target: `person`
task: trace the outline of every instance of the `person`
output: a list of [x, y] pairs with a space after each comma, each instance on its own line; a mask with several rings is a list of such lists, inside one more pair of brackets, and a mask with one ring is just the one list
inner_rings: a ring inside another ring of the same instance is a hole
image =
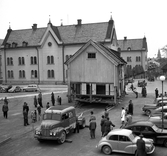
[[133, 115], [133, 104], [131, 99], [129, 102], [128, 109], [128, 113], [132, 115]]
[[107, 119], [109, 117], [109, 113], [107, 109], [108, 108], [105, 108], [104, 115], [105, 118]]
[[37, 107], [38, 115], [38, 119], [40, 122], [41, 114], [41, 107], [38, 103]]
[[157, 88], [155, 90], [155, 98], [158, 98], [159, 94], [159, 92]]
[[[104, 123], [104, 135], [102, 136], [106, 136], [113, 128], [114, 127], [116, 126], [109, 120], [109, 117], [107, 117], [107, 119]], [[112, 126], [112, 127], [111, 128], [111, 126]]]
[[59, 103], [61, 106], [62, 101], [61, 97], [59, 97]]
[[41, 107], [42, 108], [43, 108], [42, 101], [42, 93], [40, 92], [38, 96], [38, 102]]
[[145, 86], [143, 87], [142, 88], [142, 97], [146, 97], [147, 95], [147, 91]]
[[77, 117], [76, 122], [76, 131], [78, 134], [80, 129], [80, 125]]
[[5, 97], [4, 102], [4, 104], [8, 105], [8, 101], [7, 97]]
[[6, 118], [7, 120], [8, 116], [8, 111], [9, 109], [7, 104], [5, 102], [2, 107], [3, 114], [4, 118]]
[[23, 107], [23, 112], [24, 122], [24, 126], [25, 126], [29, 125], [28, 121], [28, 117], [29, 107], [27, 103], [25, 101]]
[[94, 119], [95, 120], [91, 120], [89, 125], [90, 135], [91, 139], [95, 139], [95, 135], [96, 125], [96, 120]]
[[31, 112], [31, 115], [32, 123], [35, 123], [37, 120], [37, 114], [36, 110], [35, 110]]
[[55, 104], [55, 97], [53, 91], [51, 94], [51, 100], [53, 107]]
[[34, 98], [34, 106], [36, 109], [38, 102], [37, 101], [37, 97], [35, 95]]
[[138, 139], [136, 144], [137, 146], [137, 151], [136, 156], [146, 156], [147, 155], [145, 145], [145, 141], [143, 140], [143, 136], [144, 135], [140, 134], [140, 139]]
[[47, 109], [50, 107], [49, 102], [47, 102], [46, 106], [46, 110]]
[[60, 105], [60, 100], [59, 99], [60, 97], [58, 95], [57, 100], [57, 104]]
[[89, 122], [93, 121], [91, 120], [96, 120], [96, 116], [95, 118], [94, 113], [93, 111], [90, 112], [91, 114]]
[[126, 118], [126, 112], [124, 108], [125, 107], [122, 107], [121, 116], [121, 122], [122, 124], [120, 128], [124, 127], [125, 122]]
[[134, 89], [133, 82], [132, 84], [131, 82], [131, 87], [130, 87], [133, 92]]
[[104, 124], [107, 119], [107, 118], [104, 117], [106, 116], [102, 115], [101, 123], [100, 123], [102, 136], [103, 138], [105, 130]]
[[126, 121], [125, 125], [130, 125], [132, 122], [132, 115], [128, 113], [127, 113], [126, 117]]

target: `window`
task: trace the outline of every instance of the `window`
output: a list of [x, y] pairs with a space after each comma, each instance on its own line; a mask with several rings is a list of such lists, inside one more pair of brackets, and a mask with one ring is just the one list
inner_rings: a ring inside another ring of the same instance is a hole
[[8, 78], [14, 78], [13, 71], [11, 70], [12, 71], [8, 70]]
[[54, 78], [54, 70], [48, 70], [48, 78]]
[[96, 53], [88, 53], [88, 58], [96, 58]]
[[31, 65], [36, 64], [37, 64], [37, 57], [36, 56], [32, 57], [31, 55], [30, 62], [31, 60]]
[[127, 65], [128, 70], [129, 69], [132, 69], [132, 66], [131, 65]]
[[118, 135], [113, 135], [109, 137], [109, 141], [110, 140], [118, 141]]
[[54, 64], [54, 56], [47, 56], [47, 64]]
[[23, 70], [19, 70], [19, 78], [25, 78], [25, 71]]
[[24, 65], [25, 64], [24, 57], [19, 57], [18, 60], [19, 65]]
[[128, 142], [131, 140], [126, 136], [124, 136], [120, 135], [119, 137], [119, 141]]
[[13, 58], [12, 57], [8, 57], [7, 60], [7, 65], [13, 65]]
[[127, 57], [127, 62], [132, 62], [131, 59], [131, 57]]
[[31, 70], [31, 78], [37, 78], [37, 70]]
[[140, 61], [140, 56], [136, 56], [136, 62], [140, 62], [141, 60]]

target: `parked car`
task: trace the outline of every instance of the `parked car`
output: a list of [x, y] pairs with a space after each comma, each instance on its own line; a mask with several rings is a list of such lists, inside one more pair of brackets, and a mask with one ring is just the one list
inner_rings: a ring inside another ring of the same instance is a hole
[[35, 84], [32, 84], [28, 85], [28, 86], [23, 88], [23, 91], [28, 92], [33, 92], [37, 91], [35, 92], [39, 91], [39, 87]]
[[[153, 113], [152, 112], [152, 111], [162, 106], [162, 101], [157, 101], [157, 103], [155, 104], [145, 104], [142, 108], [142, 110], [144, 113], [145, 114], [148, 116]], [[164, 106], [167, 105], [167, 99], [166, 101], [164, 98], [163, 103]]]
[[137, 121], [135, 122], [134, 122], [130, 125], [124, 127], [127, 129], [132, 130], [134, 134], [139, 135], [142, 133], [145, 138], [149, 138], [153, 139], [155, 144], [161, 144], [165, 146], [166, 148], [167, 146], [167, 130], [158, 128], [155, 124], [149, 121]]
[[[43, 115], [43, 119], [40, 126], [35, 129], [35, 132], [34, 137], [40, 142], [46, 140], [54, 140], [58, 141], [58, 143], [62, 144], [64, 143], [66, 139], [66, 135], [67, 135], [71, 132], [75, 132], [76, 128], [77, 117], [75, 108], [71, 106], [70, 107], [59, 105], [55, 106], [52, 106], [47, 109], [44, 113]], [[80, 123], [85, 124], [85, 119], [82, 115], [82, 121], [81, 118], [79, 119]], [[84, 127], [84, 125], [81, 125], [81, 127]]]
[[138, 80], [138, 87], [142, 87], [147, 86], [147, 82], [144, 80]]
[[12, 85], [7, 85], [9, 86], [0, 86], [0, 91], [1, 93], [5, 93], [9, 91], [8, 90], [12, 88]]
[[[111, 131], [110, 131], [107, 136], [106, 136], [101, 139], [96, 147], [98, 149], [104, 153], [104, 154], [109, 155], [113, 152], [126, 153], [131, 154], [135, 154], [137, 150], [137, 146], [136, 143], [139, 138], [139, 137], [133, 134], [131, 130], [123, 129], [115, 129]], [[150, 139], [143, 138], [146, 144], [146, 150], [147, 154], [152, 154], [154, 152], [155, 148], [154, 144], [153, 146], [153, 141], [154, 140]]]
[[85, 117], [83, 112], [77, 115], [79, 125], [81, 128], [85, 128], [86, 124], [86, 122]]
[[[162, 117], [162, 113], [161, 116], [153, 116], [149, 117], [149, 121], [150, 121], [156, 125], [157, 127], [162, 128]], [[163, 125], [164, 125], [164, 129], [167, 129], [167, 113], [164, 113], [163, 117], [164, 121], [163, 119], [164, 124]]]
[[13, 93], [17, 92], [21, 92], [22, 90], [22, 88], [18, 86], [13, 86], [12, 88], [8, 90], [8, 92]]
[[149, 114], [150, 118], [152, 116], [162, 116], [162, 110], [163, 108], [163, 113], [167, 113], [167, 105], [165, 105], [165, 107], [164, 105], [162, 109], [162, 107], [158, 107], [157, 109], [153, 110], [152, 111], [150, 115]]

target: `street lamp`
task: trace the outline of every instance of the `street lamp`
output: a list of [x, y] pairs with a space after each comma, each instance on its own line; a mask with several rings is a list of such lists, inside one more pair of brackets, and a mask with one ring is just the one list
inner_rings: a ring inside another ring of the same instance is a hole
[[160, 79], [162, 83], [162, 130], [164, 127], [164, 119], [163, 106], [163, 83], [165, 79], [165, 76], [161, 75], [163, 76], [160, 76]]

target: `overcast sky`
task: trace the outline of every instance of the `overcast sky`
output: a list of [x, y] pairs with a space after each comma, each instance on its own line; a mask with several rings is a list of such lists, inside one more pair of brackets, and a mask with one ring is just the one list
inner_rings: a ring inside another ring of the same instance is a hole
[[62, 18], [64, 25], [72, 25], [77, 23], [77, 19], [82, 19], [82, 23], [88, 23], [105, 22], [109, 21], [111, 14], [115, 23], [116, 31], [118, 39], [123, 39], [125, 35], [129, 39], [136, 39], [146, 37], [148, 46], [148, 57], [155, 57], [158, 51], [158, 49], [164, 47], [167, 43], [167, 0], [102, 0], [39, 0], [0, 0], [0, 39], [4, 39], [10, 22], [11, 28], [14, 30], [31, 28], [34, 22], [40, 27], [46, 27], [49, 20], [49, 14], [53, 25], [59, 26]]

